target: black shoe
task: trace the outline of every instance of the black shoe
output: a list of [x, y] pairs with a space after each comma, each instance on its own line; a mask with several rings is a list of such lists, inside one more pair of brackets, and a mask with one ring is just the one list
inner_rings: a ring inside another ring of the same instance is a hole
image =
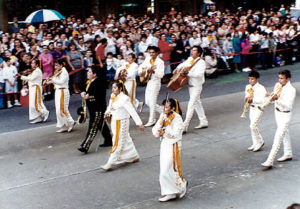
[[106, 143], [99, 145], [99, 147], [109, 147], [113, 145], [111, 144], [104, 144]]
[[84, 153], [87, 154], [88, 150], [82, 147], [81, 147], [77, 149], [79, 150], [79, 151]]

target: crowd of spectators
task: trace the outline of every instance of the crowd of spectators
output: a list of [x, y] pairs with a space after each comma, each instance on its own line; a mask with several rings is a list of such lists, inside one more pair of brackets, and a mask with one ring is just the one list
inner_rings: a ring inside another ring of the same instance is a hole
[[[300, 18], [291, 17], [289, 7], [282, 5], [276, 11], [272, 8], [256, 10], [247, 9], [239, 7], [235, 12], [228, 9], [220, 12], [215, 5], [211, 5], [209, 10], [203, 14], [195, 15], [184, 14], [172, 8], [169, 14], [161, 16], [159, 19], [146, 15], [139, 17], [124, 13], [121, 17], [109, 13], [105, 21], [97, 21], [93, 15], [82, 19], [71, 15], [62, 21], [40, 24], [28, 24], [24, 27], [20, 26], [15, 19], [9, 33], [2, 33], [0, 40], [0, 108], [16, 106], [20, 105], [17, 92], [22, 88], [22, 84], [16, 75], [31, 67], [30, 62], [36, 58], [40, 59], [43, 72], [43, 79], [46, 79], [52, 75], [54, 70], [53, 63], [55, 59], [66, 59], [68, 72], [78, 69], [84, 69], [71, 76], [70, 85], [73, 93], [79, 93], [86, 80], [85, 70], [94, 65], [99, 66], [99, 74], [102, 79], [109, 81], [114, 79], [116, 70], [126, 59], [129, 54], [133, 53], [138, 58], [136, 62], [140, 64], [148, 55], [147, 50], [148, 46], [153, 45], [160, 48], [160, 57], [165, 63], [165, 75], [162, 82], [167, 82], [176, 66], [190, 55], [190, 49], [194, 46], [200, 46], [203, 50], [202, 56], [207, 64], [206, 76], [212, 78], [223, 72], [245, 72], [258, 69], [266, 69], [271, 67], [292, 64], [299, 59], [298, 55], [300, 32]], [[51, 88], [48, 86], [43, 89], [44, 96], [51, 95]]]

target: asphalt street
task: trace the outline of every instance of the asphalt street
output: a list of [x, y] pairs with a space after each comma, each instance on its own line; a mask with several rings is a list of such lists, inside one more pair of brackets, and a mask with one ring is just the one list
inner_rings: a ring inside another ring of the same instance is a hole
[[[300, 143], [299, 139], [300, 121], [300, 101], [299, 94], [300, 90], [299, 73], [300, 69], [298, 65], [284, 67], [291, 70], [293, 75], [292, 81], [297, 91], [297, 96], [290, 128], [290, 132], [294, 155], [293, 160], [285, 163], [275, 163], [273, 169], [268, 171], [262, 171], [260, 164], [265, 161], [271, 148], [276, 126], [272, 107], [267, 107], [260, 124], [260, 130], [266, 144], [261, 152], [254, 153], [246, 150], [251, 142], [251, 138], [248, 119], [240, 119], [244, 87], [247, 83], [247, 74], [243, 73], [220, 76], [216, 79], [207, 80], [203, 92], [203, 103], [209, 122], [209, 128], [200, 130], [192, 129], [199, 124], [195, 116], [187, 134], [183, 138], [182, 163], [183, 176], [189, 181], [188, 193], [184, 199], [161, 204], [156, 200], [160, 195], [160, 189], [158, 180], [159, 170], [159, 140], [153, 137], [149, 127], [142, 134], [131, 120], [130, 133], [141, 158], [140, 162], [121, 166], [109, 172], [102, 171], [99, 167], [107, 161], [109, 148], [100, 149], [95, 153], [95, 149], [102, 140], [100, 134], [93, 144], [89, 154], [83, 155], [76, 149], [84, 138], [87, 124], [75, 127], [73, 132], [60, 134], [56, 133], [53, 105], [53, 100], [45, 103], [52, 112], [49, 122], [37, 125], [28, 124], [28, 110], [24, 107], [0, 111], [0, 209], [78, 209], [119, 208], [142, 209], [146, 208], [237, 209], [282, 209], [295, 202], [300, 202]], [[260, 71], [262, 75], [261, 82], [269, 91], [277, 80], [278, 68], [265, 71]], [[187, 90], [185, 89], [177, 93], [175, 97], [182, 101], [182, 109], [185, 114], [188, 97]], [[73, 95], [70, 109], [74, 119], [76, 110], [80, 103], [80, 99], [78, 95]], [[146, 122], [148, 115], [148, 107], [141, 114], [142, 121]], [[138, 88], [138, 99], [143, 100], [143, 88]], [[166, 89], [164, 85], [159, 101], [165, 97]], [[281, 157], [282, 148], [277, 156]]]

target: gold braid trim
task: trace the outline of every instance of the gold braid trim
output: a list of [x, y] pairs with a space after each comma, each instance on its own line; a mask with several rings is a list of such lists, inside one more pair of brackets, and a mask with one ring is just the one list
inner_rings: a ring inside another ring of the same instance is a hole
[[174, 145], [173, 143], [173, 166], [175, 173], [177, 170], [180, 177], [183, 181], [185, 181], [182, 176], [181, 164], [180, 153], [178, 145], [178, 143], [177, 141]]
[[175, 99], [176, 107], [175, 112], [179, 114], [179, 108], [178, 101], [179, 100]]
[[135, 82], [133, 79], [132, 84], [132, 89], [130, 99], [131, 99], [131, 103], [134, 104], [134, 96], [135, 86]]
[[61, 117], [68, 116], [68, 113], [65, 111], [64, 106], [64, 89], [61, 89], [61, 93], [60, 104], [60, 113]]
[[39, 104], [41, 107], [41, 91], [40, 86], [36, 85], [35, 100], [35, 107], [37, 112], [41, 114], [41, 111], [39, 109]]
[[118, 146], [119, 135], [120, 129], [120, 122], [122, 121], [118, 120], [116, 122], [116, 131], [115, 142], [112, 148], [109, 152], [111, 154], [115, 152]]

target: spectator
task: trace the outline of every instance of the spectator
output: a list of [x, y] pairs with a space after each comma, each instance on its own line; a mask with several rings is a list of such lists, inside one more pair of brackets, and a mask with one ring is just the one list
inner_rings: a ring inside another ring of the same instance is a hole
[[[41, 55], [40, 54], [38, 59], [40, 60], [42, 64], [43, 74], [42, 79], [45, 80], [52, 76], [53, 72], [53, 66], [54, 64], [52, 55], [49, 52], [49, 46], [45, 45], [43, 47], [43, 52]], [[51, 94], [51, 85], [46, 85], [48, 86], [43, 86], [44, 97]]]
[[5, 81], [5, 92], [7, 95], [7, 106], [8, 108], [12, 108], [14, 103], [14, 106], [21, 106], [21, 105], [18, 100], [18, 94], [17, 96], [18, 89], [17, 80], [17, 76], [18, 72], [16, 67], [13, 65], [12, 64], [10, 58], [5, 58], [6, 65], [3, 70], [3, 77]]
[[239, 33], [237, 31], [234, 33], [234, 37], [232, 41], [233, 47], [233, 51], [235, 55], [233, 57], [232, 63], [234, 64], [235, 72], [239, 73], [241, 71], [239, 70], [240, 68], [239, 66], [241, 62], [241, 56], [240, 54], [242, 50], [241, 45], [241, 39], [239, 37]]
[[251, 49], [250, 41], [249, 40], [249, 34], [247, 33], [245, 33], [242, 38], [241, 42], [242, 54], [242, 71], [244, 72], [248, 72], [252, 70], [248, 67], [248, 55]]
[[206, 77], [210, 78], [214, 78], [218, 76], [217, 65], [217, 56], [211, 52], [211, 50], [207, 48], [205, 48], [204, 51], [204, 59], [206, 64], [206, 68], [205, 73]]
[[[75, 43], [71, 42], [69, 45], [69, 51], [67, 54], [66, 59], [68, 64], [72, 71], [74, 71], [77, 69], [84, 68], [84, 62], [82, 54], [78, 51]], [[71, 76], [71, 83], [73, 90], [73, 92], [77, 94], [80, 93], [80, 85], [82, 85], [83, 79], [83, 71], [80, 71], [72, 75]]]
[[66, 52], [67, 51], [63, 50], [63, 46], [61, 42], [57, 42], [56, 45], [55, 49], [52, 54], [54, 60], [62, 59], [66, 58]]
[[107, 69], [106, 76], [107, 80], [109, 83], [109, 85], [111, 85], [114, 79], [114, 78], [116, 71], [118, 63], [116, 62], [118, 62], [116, 58], [115, 58], [111, 52], [108, 52], [107, 54], [106, 63], [107, 68], [106, 71]]
[[170, 68], [171, 53], [176, 45], [175, 43], [171, 43], [166, 40], [166, 34], [162, 33], [161, 36], [160, 40], [158, 42], [158, 47], [160, 50], [160, 56], [163, 61], [164, 61], [165, 65], [165, 75], [166, 77], [162, 78], [165, 80], [162, 82], [168, 82], [168, 80], [172, 75], [171, 66]]
[[0, 109], [3, 109], [5, 107], [4, 104], [4, 95], [3, 95], [5, 88], [5, 80], [3, 66], [3, 59], [0, 64]]

